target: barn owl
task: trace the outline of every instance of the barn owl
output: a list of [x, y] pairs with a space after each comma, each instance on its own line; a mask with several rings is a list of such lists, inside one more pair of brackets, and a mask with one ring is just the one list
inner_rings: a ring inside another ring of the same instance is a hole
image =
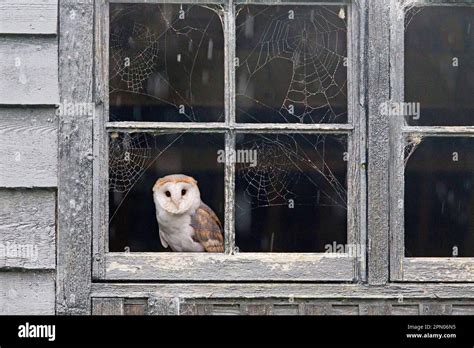
[[156, 209], [156, 217], [158, 222], [160, 239], [161, 243], [165, 248], [170, 247], [173, 251], [182, 252], [224, 252], [222, 230], [222, 226], [218, 218], [211, 208], [201, 201], [199, 189], [197, 185], [197, 181], [192, 177], [180, 174], [166, 176], [157, 180], [153, 188], [153, 197]]

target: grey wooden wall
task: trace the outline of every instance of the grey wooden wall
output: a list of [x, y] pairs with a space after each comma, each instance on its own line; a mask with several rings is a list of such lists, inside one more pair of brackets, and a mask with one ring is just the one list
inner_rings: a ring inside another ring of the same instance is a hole
[[57, 160], [57, 119], [54, 106], [58, 103], [58, 44], [57, 29], [58, 5], [57, 0], [0, 0], [0, 101], [0, 314], [55, 314], [55, 308]]
[[132, 298], [94, 298], [92, 302], [92, 314], [97, 315], [472, 315], [474, 307], [474, 302], [465, 300], [457, 301], [428, 301], [408, 300], [401, 303], [396, 300], [356, 299], [336, 300], [319, 300], [313, 299], [286, 301], [267, 299], [244, 300], [240, 298], [208, 300], [204, 299], [178, 300], [169, 299], [169, 301]]

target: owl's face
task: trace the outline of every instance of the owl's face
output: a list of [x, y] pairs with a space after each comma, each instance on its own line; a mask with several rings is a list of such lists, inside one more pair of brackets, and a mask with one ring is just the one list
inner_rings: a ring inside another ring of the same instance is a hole
[[192, 177], [181, 175], [172, 175], [161, 178], [157, 181], [153, 189], [153, 195], [155, 204], [158, 210], [160, 208], [171, 214], [179, 215], [180, 214], [187, 213], [190, 209], [198, 207], [201, 201], [199, 189], [196, 182]]

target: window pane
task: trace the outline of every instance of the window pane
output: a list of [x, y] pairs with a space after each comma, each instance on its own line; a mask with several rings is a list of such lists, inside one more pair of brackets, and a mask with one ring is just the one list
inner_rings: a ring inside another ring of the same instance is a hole
[[221, 20], [218, 11], [210, 6], [167, 4], [110, 4], [110, 79], [109, 83], [110, 103], [110, 121], [166, 121], [175, 122], [198, 121], [224, 121], [224, 41]]
[[202, 200], [215, 212], [222, 223], [224, 216], [224, 165], [216, 160], [218, 151], [224, 148], [224, 135], [184, 133], [180, 134], [152, 135], [140, 133], [132, 134], [111, 133], [109, 141], [109, 249], [116, 252], [129, 250], [133, 252], [146, 251], [171, 251], [164, 248], [160, 242], [159, 230], [156, 215], [152, 189], [157, 179], [172, 174], [185, 174], [197, 180]]
[[405, 171], [405, 256], [410, 257], [429, 257], [474, 256], [474, 139], [457, 137], [429, 137], [424, 139], [412, 138], [406, 150], [407, 165]]
[[346, 183], [347, 163], [347, 137], [331, 135], [272, 135], [238, 135], [237, 140], [237, 155], [240, 151], [240, 161], [237, 160], [236, 201], [236, 244], [241, 252], [325, 252], [327, 245], [345, 245], [347, 238], [347, 187]]
[[405, 48], [405, 101], [410, 102], [420, 103], [421, 111], [419, 116], [408, 117], [409, 124], [423, 126], [438, 125], [443, 126], [474, 125], [474, 7], [441, 6], [435, 7], [414, 8], [408, 12], [406, 21]]
[[236, 117], [238, 122], [319, 123], [347, 123], [347, 70], [346, 66], [347, 48], [347, 8], [338, 6], [310, 6], [304, 5], [286, 6], [238, 5], [238, 15], [236, 21], [236, 55], [237, 59], [236, 78]]

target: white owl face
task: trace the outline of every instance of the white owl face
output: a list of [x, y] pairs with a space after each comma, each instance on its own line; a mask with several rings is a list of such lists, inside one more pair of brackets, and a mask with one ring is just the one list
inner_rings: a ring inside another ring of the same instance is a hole
[[[193, 180], [165, 180], [160, 184], [155, 185], [153, 189], [153, 196], [156, 207], [164, 209], [168, 213], [176, 215], [187, 213], [192, 208], [197, 208], [200, 203], [200, 192], [198, 187], [193, 178], [187, 177]], [[158, 182], [169, 177], [166, 177], [159, 180]]]

